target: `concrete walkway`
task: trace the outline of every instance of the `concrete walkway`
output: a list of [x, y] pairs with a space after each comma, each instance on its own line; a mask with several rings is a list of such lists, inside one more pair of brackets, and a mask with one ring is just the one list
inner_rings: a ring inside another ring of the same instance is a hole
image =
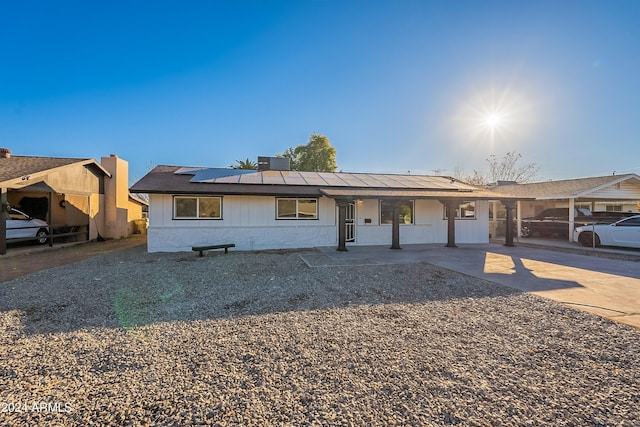
[[426, 262], [475, 277], [494, 282], [560, 302], [574, 308], [594, 313], [618, 322], [640, 328], [640, 264], [639, 260], [621, 260], [528, 247], [507, 247], [497, 244], [461, 245], [457, 248], [448, 248], [438, 245], [404, 245], [402, 250], [392, 250], [385, 246], [350, 246], [348, 252], [340, 252], [328, 247], [318, 248], [319, 254], [302, 256], [310, 266], [315, 267], [358, 264], [363, 265], [396, 264]]

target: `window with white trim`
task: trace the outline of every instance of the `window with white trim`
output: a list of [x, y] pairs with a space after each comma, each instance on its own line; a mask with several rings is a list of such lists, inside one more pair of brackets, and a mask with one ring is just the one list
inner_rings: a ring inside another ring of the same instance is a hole
[[[469, 202], [464, 202], [460, 204], [456, 207], [455, 218], [458, 219], [476, 219], [476, 210], [475, 201]], [[443, 206], [444, 210], [443, 211], [443, 219], [448, 219], [447, 210], [446, 206]]]
[[204, 197], [188, 196], [174, 196], [174, 219], [222, 219], [222, 197], [214, 197], [208, 196]]
[[276, 198], [276, 219], [294, 219], [298, 220], [313, 219], [318, 219], [318, 198]]

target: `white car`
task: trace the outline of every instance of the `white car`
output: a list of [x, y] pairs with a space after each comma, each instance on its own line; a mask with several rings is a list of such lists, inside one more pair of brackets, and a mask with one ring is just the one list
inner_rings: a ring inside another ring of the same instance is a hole
[[[613, 246], [640, 248], [640, 215], [628, 217], [611, 224], [599, 224], [577, 227], [574, 232], [574, 241], [578, 241], [584, 246]], [[595, 237], [592, 235], [595, 230]]]
[[9, 217], [6, 222], [6, 239], [27, 239], [32, 238], [39, 244], [45, 244], [48, 240], [48, 224], [44, 221], [30, 216], [14, 208], [9, 208]]

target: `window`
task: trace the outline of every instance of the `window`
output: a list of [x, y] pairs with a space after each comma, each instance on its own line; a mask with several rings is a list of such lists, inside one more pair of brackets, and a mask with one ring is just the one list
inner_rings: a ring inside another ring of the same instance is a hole
[[[502, 203], [489, 203], [489, 220], [505, 220], [506, 218], [506, 209]], [[446, 217], [446, 212], [445, 214], [445, 219]]]
[[[399, 221], [400, 224], [414, 224], [414, 201], [410, 200], [400, 206]], [[393, 203], [385, 200], [380, 200], [380, 224], [393, 224]]]
[[222, 197], [212, 197], [176, 196], [174, 199], [174, 219], [222, 219], [221, 211], [222, 203]]
[[276, 198], [277, 219], [318, 219], [318, 207], [317, 209], [318, 199], [312, 198]]
[[630, 218], [616, 223], [616, 226], [638, 227], [640, 227], [640, 220], [639, 216], [634, 218]]
[[[455, 218], [458, 219], [476, 219], [475, 208], [475, 202], [464, 202], [459, 205], [456, 209], [456, 213]], [[446, 206], [443, 206], [444, 211], [443, 216], [444, 219], [448, 219], [447, 211]]]
[[622, 212], [622, 205], [606, 205], [605, 211], [617, 212]]

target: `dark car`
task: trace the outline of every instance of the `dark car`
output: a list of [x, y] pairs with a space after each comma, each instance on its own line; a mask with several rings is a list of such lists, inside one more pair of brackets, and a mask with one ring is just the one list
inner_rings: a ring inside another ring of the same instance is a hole
[[[569, 208], [551, 208], [543, 211], [539, 214], [533, 217], [523, 219], [521, 225], [521, 233], [522, 237], [530, 237], [536, 234], [543, 237], [548, 237], [554, 235], [569, 237]], [[585, 208], [578, 208], [574, 210], [574, 222], [576, 227], [593, 223], [594, 219], [589, 209]]]

